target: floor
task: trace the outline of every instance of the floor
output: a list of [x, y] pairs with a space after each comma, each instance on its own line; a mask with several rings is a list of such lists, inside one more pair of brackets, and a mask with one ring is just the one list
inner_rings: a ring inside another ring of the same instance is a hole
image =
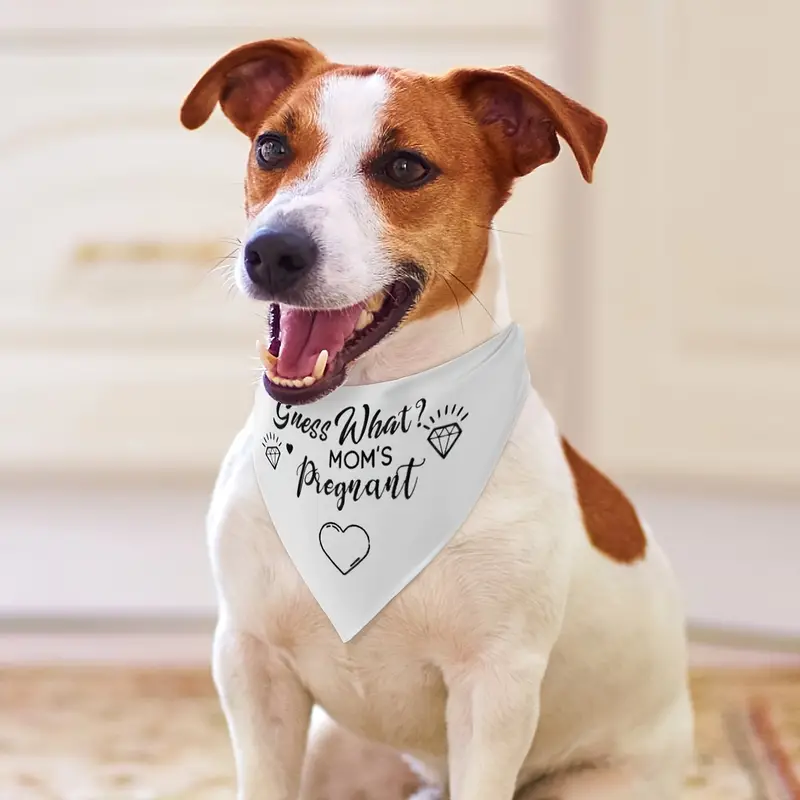
[[[0, 800], [212, 800], [233, 798], [232, 761], [224, 723], [207, 672], [200, 669], [14, 667], [0, 671]], [[729, 669], [707, 668], [694, 671], [693, 682], [697, 713], [698, 761], [696, 770], [687, 783], [684, 800], [800, 800], [800, 669]]]

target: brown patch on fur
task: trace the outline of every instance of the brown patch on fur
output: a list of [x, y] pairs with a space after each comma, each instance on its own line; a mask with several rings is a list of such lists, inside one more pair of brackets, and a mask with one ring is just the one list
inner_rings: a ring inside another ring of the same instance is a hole
[[537, 167], [554, 159], [560, 151], [558, 136], [562, 136], [571, 148], [586, 182], [592, 182], [594, 165], [605, 140], [607, 125], [603, 119], [520, 67], [510, 66], [497, 69], [456, 69], [443, 78], [467, 103], [497, 154], [497, 167], [510, 179], [527, 174]]
[[205, 123], [218, 102], [225, 114], [240, 131], [253, 138], [266, 114], [284, 92], [310, 76], [328, 63], [324, 55], [302, 38], [286, 38], [253, 42], [232, 50], [210, 67], [198, 81], [185, 100], [181, 109], [181, 120], [186, 128], [195, 129]]
[[559, 151], [558, 133], [571, 145], [586, 181], [591, 181], [593, 166], [605, 137], [606, 123], [599, 117], [520, 68], [512, 67], [494, 70], [457, 70], [438, 78], [403, 70], [386, 71], [393, 91], [381, 118], [384, 142], [391, 139], [391, 148], [417, 150], [440, 171], [434, 180], [414, 191], [405, 191], [377, 182], [371, 188], [387, 222], [386, 243], [398, 262], [412, 261], [422, 266], [429, 278], [428, 286], [408, 320], [427, 317], [465, 302], [478, 287], [488, 248], [488, 233], [493, 217], [509, 197], [514, 179], [555, 158]]
[[378, 122], [381, 129], [379, 149], [372, 154], [373, 158], [392, 150], [405, 149], [418, 152], [436, 167], [439, 174], [429, 183], [415, 190], [401, 190], [375, 179], [370, 184], [371, 195], [378, 205], [386, 222], [385, 243], [394, 261], [419, 263], [428, 276], [428, 286], [408, 319], [419, 319], [465, 302], [477, 287], [488, 247], [488, 230], [492, 218], [504, 201], [504, 195], [493, 178], [491, 156], [467, 108], [450, 92], [444, 89], [441, 79], [404, 70], [386, 71], [392, 92]]
[[647, 541], [635, 510], [626, 496], [613, 482], [580, 455], [566, 439], [562, 438], [562, 447], [573, 476], [586, 530], [590, 540], [595, 547], [609, 557], [621, 563], [631, 563], [643, 558], [646, 551]]
[[307, 173], [311, 165], [321, 154], [324, 144], [324, 136], [315, 121], [318, 81], [307, 81], [288, 91], [273, 111], [262, 120], [254, 136], [267, 132], [283, 133], [290, 142], [292, 158], [286, 169], [266, 170], [260, 168], [256, 160], [255, 145], [251, 150], [245, 182], [245, 209], [250, 218], [270, 201], [281, 186], [297, 180]]
[[245, 186], [245, 206], [248, 216], [252, 216], [270, 201], [282, 183], [298, 178], [318, 156], [323, 146], [323, 137], [315, 123], [318, 77], [334, 67], [323, 54], [304, 40], [288, 38], [254, 42], [235, 49], [224, 56], [208, 69], [188, 95], [181, 109], [181, 120], [187, 128], [194, 129], [205, 123], [218, 102], [230, 121], [254, 142], [261, 133], [274, 132], [291, 136], [292, 159], [286, 169], [270, 171], [259, 169], [255, 155], [255, 147], [251, 148]]
[[389, 747], [364, 740], [338, 726], [331, 726], [314, 738], [306, 758], [300, 796], [302, 800], [352, 800], [359, 798], [374, 800], [404, 800], [411, 797], [424, 786], [422, 779], [413, 772], [397, 751]]

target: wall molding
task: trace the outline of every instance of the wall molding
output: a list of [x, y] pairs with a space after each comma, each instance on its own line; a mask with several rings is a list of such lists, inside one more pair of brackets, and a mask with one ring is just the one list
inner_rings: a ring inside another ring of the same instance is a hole
[[[31, 624], [34, 631], [113, 632], [120, 625], [133, 632], [171, 631], [182, 626], [202, 635], [216, 612], [216, 599], [206, 548], [204, 519], [210, 494], [210, 482], [193, 486], [94, 487], [77, 485], [43, 487], [21, 486], [0, 489], [0, 631], [19, 632]], [[671, 560], [683, 589], [693, 634], [709, 644], [793, 649], [793, 642], [800, 638], [800, 597], [796, 589], [796, 566], [800, 561], [800, 502], [726, 494], [698, 495], [639, 488], [632, 493], [642, 513]]]
[[[70, 637], [112, 641], [122, 637], [171, 637], [211, 640], [216, 624], [216, 616], [212, 614], [199, 615], [188, 613], [183, 615], [93, 616], [0, 616], [0, 637], [34, 638], [39, 637], [53, 637], [66, 640]], [[707, 623], [694, 620], [687, 626], [687, 635], [691, 644], [739, 651], [779, 653], [800, 656], [800, 632], [783, 634], [751, 628], [735, 628]]]

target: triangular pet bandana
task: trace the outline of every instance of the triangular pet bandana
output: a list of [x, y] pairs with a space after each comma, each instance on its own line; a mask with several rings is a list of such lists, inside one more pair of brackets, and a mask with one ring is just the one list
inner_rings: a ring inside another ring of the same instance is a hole
[[518, 325], [512, 325], [478, 347], [441, 366], [405, 378], [363, 386], [343, 386], [314, 403], [294, 407], [276, 402], [260, 384], [255, 402], [254, 462], [258, 483], [277, 533], [300, 575], [343, 641], [349, 641], [434, 559], [469, 516], [493, 472], [530, 389], [523, 334]]

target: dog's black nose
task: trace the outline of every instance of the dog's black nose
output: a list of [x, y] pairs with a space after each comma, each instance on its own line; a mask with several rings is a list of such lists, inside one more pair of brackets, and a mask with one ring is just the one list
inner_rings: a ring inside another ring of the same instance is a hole
[[294, 284], [316, 264], [318, 248], [309, 234], [296, 230], [261, 230], [245, 245], [243, 257], [246, 271], [253, 284], [272, 295], [287, 289]]

